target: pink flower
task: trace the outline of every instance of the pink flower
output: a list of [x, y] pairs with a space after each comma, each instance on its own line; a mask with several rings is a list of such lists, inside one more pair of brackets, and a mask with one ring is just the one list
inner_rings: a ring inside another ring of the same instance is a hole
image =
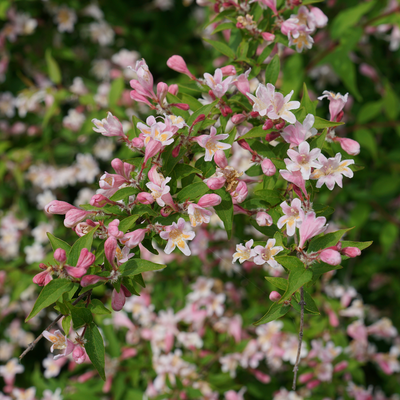
[[108, 279], [104, 277], [102, 277], [95, 275], [87, 275], [83, 276], [80, 283], [82, 287], [87, 287], [85, 286], [93, 285], [100, 281], [100, 280], [107, 281]]
[[122, 239], [120, 239], [120, 242], [126, 246], [131, 249], [136, 246], [140, 244], [144, 239], [145, 235], [148, 231], [148, 229], [138, 229], [132, 232], [126, 233]]
[[40, 264], [43, 265], [46, 269], [46, 270], [37, 274], [33, 277], [33, 282], [39, 285], [40, 286], [45, 286], [53, 279], [52, 276], [52, 269], [51, 267], [47, 268], [44, 264]]
[[275, 291], [272, 291], [269, 296], [269, 299], [274, 302], [279, 301], [282, 296], [281, 295], [281, 294]]
[[104, 253], [109, 263], [114, 267], [115, 265], [116, 250], [118, 245], [117, 242], [116, 238], [113, 236], [111, 236], [105, 241], [104, 246]]
[[214, 155], [214, 160], [218, 167], [222, 169], [223, 169], [228, 166], [228, 164], [224, 151], [220, 150], [217, 150]]
[[268, 263], [271, 267], [276, 268], [281, 265], [276, 261], [275, 262], [274, 256], [283, 250], [284, 250], [282, 246], [274, 246], [277, 240], [273, 239], [268, 239], [267, 243], [265, 247], [261, 246], [256, 246], [254, 249], [257, 255], [254, 259], [254, 263], [258, 265], [262, 265]]
[[177, 246], [187, 257], [191, 254], [191, 252], [186, 242], [188, 240], [192, 240], [195, 236], [194, 232], [185, 230], [185, 221], [183, 218], [179, 218], [178, 222], [166, 227], [164, 231], [159, 234], [161, 238], [168, 241], [167, 245], [164, 250], [166, 254], [170, 254]]
[[47, 213], [52, 214], [64, 215], [69, 211], [73, 209], [77, 209], [76, 207], [68, 203], [63, 201], [53, 200], [44, 207], [44, 209]]
[[244, 73], [240, 75], [235, 79], [233, 80], [232, 84], [234, 84], [241, 93], [247, 97], [247, 93], [250, 92], [250, 83], [248, 79], [249, 75], [251, 71], [251, 68]]
[[55, 356], [54, 359], [57, 359], [68, 355], [71, 354], [74, 349], [75, 345], [64, 335], [59, 331], [61, 330], [57, 330], [53, 333], [51, 333], [47, 331], [43, 331], [43, 336], [48, 340], [53, 343], [50, 349], [51, 352], [53, 353], [54, 350], [64, 350], [63, 352]]
[[223, 76], [232, 76], [236, 75], [236, 70], [234, 66], [232, 65], [228, 65], [226, 66], [221, 68], [221, 69]]
[[322, 96], [318, 97], [319, 100], [323, 100], [321, 99], [326, 98], [331, 102], [329, 103], [330, 119], [331, 121], [335, 121], [337, 116], [343, 109], [348, 100], [348, 93], [344, 94], [346, 95], [341, 95], [340, 93], [336, 93], [330, 92], [325, 90]]
[[308, 212], [303, 220], [301, 225], [299, 229], [300, 237], [299, 248], [303, 248], [306, 241], [311, 238], [322, 233], [326, 230], [327, 226], [324, 226], [326, 222], [326, 218], [321, 216], [317, 218], [315, 212]]
[[159, 206], [164, 207], [166, 203], [165, 204], [165, 199], [162, 197], [170, 192], [170, 188], [167, 184], [171, 179], [172, 178], [168, 177], [162, 181], [160, 186], [157, 184], [152, 182], [148, 182], [146, 185], [152, 192], [151, 194]]
[[311, 127], [314, 125], [315, 119], [314, 115], [308, 114], [304, 120], [302, 125], [299, 121], [295, 121], [295, 125], [289, 125], [282, 130], [281, 135], [286, 142], [289, 143], [291, 148], [299, 145], [310, 137], [315, 135], [318, 131], [316, 129]]
[[215, 73], [213, 77], [210, 73], [205, 73], [204, 76], [207, 85], [209, 86], [216, 98], [220, 98], [228, 91], [229, 87], [232, 82], [234, 78], [230, 76], [223, 80], [223, 74], [222, 70], [218, 68], [218, 69], [215, 70]]
[[225, 400], [244, 400], [244, 398], [243, 396], [246, 391], [246, 388], [244, 387], [238, 392], [236, 392], [232, 390], [225, 392]]
[[287, 181], [292, 183], [301, 189], [306, 196], [307, 192], [305, 188], [305, 182], [303, 178], [302, 174], [299, 170], [297, 171], [292, 172], [287, 170], [280, 170], [279, 172], [283, 178]]
[[257, 1], [262, 8], [265, 9], [269, 8], [275, 13], [273, 14], [277, 14], [277, 1], [275, 0], [254, 0], [252, 1]]
[[87, 356], [85, 349], [78, 345], [76, 345], [72, 353], [73, 360], [78, 364], [80, 364], [82, 363], [86, 360]]
[[125, 136], [122, 125], [118, 118], [112, 115], [111, 112], [108, 112], [107, 118], [100, 121], [100, 120], [96, 119], [92, 119], [92, 121], [96, 127], [93, 130], [100, 133], [105, 136], [111, 137], [112, 136]]
[[158, 154], [161, 150], [163, 145], [162, 144], [160, 141], [154, 139], [150, 139], [150, 140], [146, 147], [145, 151], [144, 164], [146, 164], [149, 158], [151, 158]]
[[124, 292], [122, 289], [122, 285], [119, 293], [115, 290], [117, 289], [113, 289], [112, 296], [112, 303], [111, 301], [112, 308], [114, 311], [118, 311], [122, 310], [123, 306], [125, 305], [126, 297]]
[[118, 230], [118, 227], [120, 223], [120, 219], [116, 219], [114, 220], [108, 224], [108, 233], [109, 235], [114, 237], [117, 239], [123, 238], [124, 234], [123, 232]]
[[298, 151], [291, 149], [288, 150], [287, 153], [290, 159], [284, 159], [287, 169], [292, 172], [300, 170], [301, 173], [304, 180], [310, 179], [311, 172], [311, 168], [319, 168], [323, 166], [319, 162], [315, 161], [320, 154], [321, 154], [321, 150], [319, 148], [315, 148], [310, 151], [310, 146], [308, 142], [304, 141], [298, 147]]
[[144, 96], [149, 97], [154, 99], [156, 97], [153, 90], [153, 77], [149, 70], [149, 69], [144, 59], [143, 59], [136, 62], [135, 69], [134, 69], [136, 73], [138, 78], [138, 82], [141, 87], [133, 87], [136, 85], [132, 84], [134, 81], [133, 79], [130, 83], [132, 88], [138, 90], [138, 92]]
[[97, 194], [93, 196], [90, 201], [90, 205], [101, 208], [108, 204], [114, 205], [117, 204], [117, 203], [113, 201], [108, 199], [108, 198], [101, 194]]
[[315, 25], [319, 28], [322, 28], [326, 26], [328, 21], [328, 19], [327, 17], [319, 8], [315, 7], [311, 7], [311, 10], [310, 10], [314, 18]]
[[243, 181], [239, 181], [238, 185], [237, 185], [235, 190], [230, 192], [232, 199], [233, 204], [239, 204], [243, 202], [246, 198], [248, 194], [248, 189], [246, 183]]
[[346, 247], [341, 250], [341, 253], [345, 256], [352, 258], [353, 258], [360, 255], [361, 254], [361, 250], [355, 247]]
[[341, 154], [337, 153], [335, 157], [327, 159], [322, 153], [319, 157], [318, 160], [322, 167], [313, 171], [311, 175], [311, 179], [318, 179], [316, 186], [318, 189], [325, 183], [329, 190], [333, 190], [335, 183], [340, 187], [342, 187], [342, 175], [343, 175], [349, 178], [353, 178], [353, 171], [347, 166], [353, 164], [354, 164], [354, 160], [347, 160], [341, 161]]
[[138, 194], [136, 198], [137, 200], [138, 201], [143, 204], [151, 204], [155, 201], [153, 197], [150, 193], [144, 192], [142, 192]]
[[254, 240], [252, 239], [248, 241], [247, 241], [244, 247], [242, 244], [236, 245], [236, 253], [233, 254], [233, 258], [232, 263], [236, 262], [238, 259], [241, 264], [245, 261], [252, 261], [252, 260], [256, 255], [257, 254], [254, 249], [252, 249], [253, 243], [254, 245]]
[[299, 25], [301, 26], [297, 26], [297, 30], [293, 31], [290, 31], [288, 35], [289, 41], [289, 46], [296, 45], [296, 50], [299, 54], [304, 48], [311, 49], [314, 42], [313, 38], [309, 35], [314, 31], [306, 27], [305, 25]]
[[77, 209], [72, 209], [67, 212], [65, 216], [64, 222], [64, 226], [69, 227], [67, 228], [72, 228], [75, 226], [84, 219], [91, 215], [95, 214], [96, 212], [91, 211], [87, 211], [79, 209], [75, 208]]
[[76, 278], [80, 278], [84, 275], [85, 275], [89, 267], [94, 263], [96, 256], [84, 247], [81, 251], [76, 267], [65, 265], [64, 268], [68, 275], [69, 275]]
[[181, 56], [175, 55], [174, 55], [167, 60], [167, 66], [172, 69], [178, 72], [185, 74], [191, 78], [192, 79], [196, 79], [194, 75], [189, 71], [186, 64], [184, 60]]
[[226, 178], [225, 175], [220, 172], [219, 173], [217, 172], [214, 177], [211, 177], [204, 181], [211, 190], [216, 190], [220, 189], [224, 186], [226, 182]]
[[228, 138], [230, 134], [222, 134], [216, 135], [217, 131], [215, 127], [212, 126], [210, 129], [210, 135], [202, 135], [195, 138], [200, 146], [206, 149], [205, 157], [205, 161], [212, 161], [214, 155], [217, 150], [225, 150], [231, 148], [231, 145], [229, 144], [219, 142], [219, 140], [223, 140]]
[[297, 199], [293, 199], [290, 206], [285, 202], [281, 202], [281, 207], [285, 215], [281, 217], [278, 221], [277, 226], [280, 230], [286, 223], [286, 227], [288, 236], [293, 236], [295, 233], [295, 228], [300, 226], [304, 218], [304, 212], [302, 208], [300, 199], [296, 198]]
[[359, 154], [360, 152], [360, 145], [357, 141], [347, 138], [336, 137], [335, 140], [339, 142], [343, 150], [350, 155], [354, 156]]

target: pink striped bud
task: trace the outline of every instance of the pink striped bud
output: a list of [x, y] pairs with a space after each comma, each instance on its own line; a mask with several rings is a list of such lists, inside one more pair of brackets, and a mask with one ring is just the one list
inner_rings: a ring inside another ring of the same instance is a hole
[[130, 95], [131, 99], [137, 102], [141, 102], [146, 104], [150, 107], [154, 108], [152, 104], [150, 103], [146, 97], [138, 93], [137, 90], [132, 90], [130, 93]]
[[125, 236], [119, 241], [130, 249], [136, 246], [143, 241], [146, 234], [148, 230], [146, 229], [137, 229], [137, 230], [125, 234]]
[[254, 369], [250, 369], [250, 371], [256, 378], [256, 379], [265, 384], [269, 383], [271, 381], [271, 377], [268, 375], [258, 370]]
[[361, 254], [361, 250], [355, 247], [347, 247], [343, 249], [342, 248], [341, 252], [343, 255], [348, 257], [353, 258], [358, 256]]
[[354, 156], [359, 154], [360, 152], [360, 145], [357, 141], [347, 138], [337, 138], [343, 150], [350, 155]]
[[223, 76], [231, 76], [236, 75], [236, 70], [234, 66], [230, 65], [226, 66], [221, 68], [221, 69]]
[[256, 221], [259, 226], [271, 226], [273, 222], [272, 218], [268, 213], [264, 212], [258, 212], [256, 216]]
[[182, 73], [188, 76], [192, 79], [196, 79], [194, 75], [189, 71], [186, 64], [184, 60], [181, 56], [175, 55], [174, 55], [167, 60], [167, 66], [172, 69], [180, 73]]
[[103, 195], [101, 194], [97, 194], [93, 196], [90, 201], [90, 205], [101, 208], [102, 207], [103, 207], [107, 204], [117, 204], [117, 203], [109, 199]]
[[177, 84], [173, 84], [169, 86], [168, 91], [170, 93], [174, 95], [177, 95], [178, 94], [179, 88]]
[[114, 266], [115, 262], [117, 247], [118, 246], [116, 238], [113, 236], [111, 236], [105, 241], [104, 246], [104, 252], [107, 259], [112, 266]]
[[157, 98], [160, 104], [163, 104], [164, 101], [168, 92], [168, 86], [167, 84], [163, 82], [159, 82], [157, 85]]
[[72, 357], [74, 361], [78, 364], [79, 364], [83, 363], [86, 359], [87, 357], [85, 349], [78, 345], [76, 345], [72, 353]]
[[178, 157], [181, 147], [181, 144], [180, 144], [174, 148], [172, 152], [172, 156], [175, 158]]
[[265, 140], [268, 142], [270, 142], [274, 140], [280, 136], [281, 135], [277, 132], [274, 132], [270, 133], [265, 136]]
[[125, 303], [125, 295], [123, 290], [119, 290], [121, 291], [118, 293], [115, 288], [112, 293], [112, 303], [111, 303], [113, 311], [121, 311]]
[[287, 122], [283, 121], [282, 122], [275, 124], [275, 128], [278, 130], [280, 130], [284, 128], [286, 123]]
[[339, 265], [341, 262], [341, 257], [339, 252], [335, 250], [329, 249], [324, 249], [320, 254], [320, 259], [324, 262], [330, 265]]
[[222, 150], [217, 150], [214, 155], [214, 160], [218, 167], [222, 169], [226, 168], [228, 165], [227, 158], [226, 160], [225, 152]]
[[259, 117], [259, 113], [256, 111], [251, 111], [250, 114], [252, 118], [256, 118]]
[[320, 381], [316, 379], [311, 381], [306, 385], [307, 387], [307, 388], [311, 390], [312, 389], [320, 385], [321, 383], [321, 381]]
[[86, 287], [90, 285], [93, 285], [100, 281], [105, 281], [109, 280], [105, 277], [101, 277], [96, 275], [86, 275], [83, 277], [82, 278], [80, 283], [82, 287]]
[[197, 125], [196, 124], [205, 120], [205, 116], [204, 114], [200, 114], [195, 120], [192, 125], [193, 126]]
[[267, 32], [264, 32], [261, 34], [263, 38], [265, 41], [269, 41], [271, 42], [275, 40], [275, 35], [271, 33]]
[[272, 120], [268, 119], [264, 122], [262, 129], [265, 130], [267, 130], [272, 129], [274, 124]]
[[232, 197], [232, 200], [233, 204], [239, 204], [243, 202], [246, 198], [248, 194], [248, 189], [246, 184], [244, 181], [240, 181], [237, 186], [235, 190], [231, 192], [230, 193]]
[[131, 144], [132, 142], [132, 146], [136, 148], [140, 148], [144, 147], [144, 142], [142, 138], [137, 137], [137, 138], [132, 139]]
[[170, 104], [170, 106], [176, 107], [182, 110], [187, 111], [191, 108], [190, 107], [188, 104], [182, 103], [172, 103], [174, 104]]
[[225, 185], [226, 179], [222, 174], [221, 176], [208, 178], [206, 182], [205, 182], [209, 188], [209, 189], [213, 190], [217, 190], [222, 188]]
[[65, 214], [70, 210], [74, 209], [78, 209], [76, 207], [68, 203], [63, 201], [53, 200], [44, 207], [44, 209], [47, 213], [52, 214], [64, 215]]
[[92, 215], [96, 213], [92, 211], [79, 210], [81, 209], [73, 208], [75, 209], [71, 209], [66, 213], [64, 221], [64, 226], [69, 227], [67, 228], [72, 228], [84, 219], [90, 215]]
[[309, 373], [305, 373], [299, 376], [299, 382], [303, 384], [309, 381], [314, 377], [314, 373], [310, 372]]
[[96, 257], [95, 256], [95, 255], [85, 248], [84, 247], [81, 251], [77, 264], [77, 267], [82, 268], [88, 269], [94, 262]]
[[282, 297], [281, 294], [276, 291], [272, 291], [269, 296], [269, 299], [274, 302], [279, 301], [281, 298]]
[[233, 112], [232, 109], [228, 106], [229, 105], [223, 104], [220, 109], [223, 116], [225, 117], [227, 116]]
[[267, 176], [273, 176], [276, 172], [276, 168], [272, 161], [270, 159], [266, 158], [265, 157], [261, 164], [262, 169], [263, 173]]
[[334, 366], [334, 372], [339, 372], [345, 370], [348, 366], [348, 362], [344, 360], [340, 362]]
[[137, 201], [138, 201], [142, 204], [151, 204], [155, 201], [153, 197], [150, 193], [144, 192], [142, 192], [137, 195]]
[[54, 255], [54, 259], [61, 264], [63, 264], [65, 263], [67, 259], [65, 250], [60, 248], [59, 248], [55, 250]]
[[157, 140], [151, 139], [150, 140], [146, 147], [145, 151], [144, 164], [146, 164], [148, 160], [148, 159], [153, 157], [159, 153], [162, 147], [162, 143]]
[[237, 143], [243, 148], [248, 151], [253, 152], [249, 145], [244, 139], [239, 139]]
[[127, 297], [131, 297], [132, 295], [132, 293], [123, 285], [121, 285], [121, 291], [123, 291], [126, 298]]
[[215, 206], [220, 204], [222, 200], [220, 196], [216, 194], [207, 194], [203, 196], [202, 196], [198, 202], [198, 206], [202, 207], [206, 207]]
[[245, 121], [246, 120], [246, 116], [242, 114], [234, 114], [231, 119], [234, 124], [239, 124]]

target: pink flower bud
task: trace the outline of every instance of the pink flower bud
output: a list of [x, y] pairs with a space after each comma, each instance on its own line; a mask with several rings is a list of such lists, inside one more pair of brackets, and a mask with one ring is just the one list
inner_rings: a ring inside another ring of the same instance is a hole
[[35, 283], [40, 286], [44, 286], [48, 284], [52, 279], [51, 272], [46, 270], [39, 273], [33, 277], [33, 283]]
[[170, 106], [176, 107], [182, 110], [187, 111], [191, 108], [190, 107], [188, 104], [182, 103], [172, 103], [174, 104], [170, 104]]
[[65, 263], [67, 259], [65, 250], [59, 248], [55, 250], [54, 255], [54, 259], [61, 264], [63, 264]]
[[52, 214], [64, 215], [65, 214], [70, 210], [74, 209], [78, 209], [76, 207], [68, 203], [63, 201], [53, 200], [44, 207], [44, 209], [47, 213]]
[[64, 226], [69, 227], [67, 228], [72, 228], [84, 219], [90, 215], [96, 214], [92, 211], [89, 211], [81, 210], [77, 208], [73, 208], [75, 209], [71, 209], [66, 213], [64, 221]]
[[360, 146], [358, 142], [354, 140], [347, 138], [337, 138], [343, 150], [350, 155], [352, 155], [354, 156], [359, 154], [360, 152]]
[[342, 248], [341, 252], [343, 255], [348, 257], [353, 258], [358, 256], [361, 254], [361, 250], [355, 247], [347, 247], [343, 249]]
[[269, 142], [270, 142], [274, 140], [280, 136], [280, 133], [276, 132], [272, 132], [272, 133], [267, 134], [265, 138], [266, 141]]
[[256, 378], [256, 379], [265, 384], [269, 383], [271, 381], [271, 377], [268, 375], [258, 370], [254, 369], [250, 369], [250, 371]]
[[178, 94], [179, 88], [177, 84], [173, 84], [169, 86], [168, 91], [170, 93], [174, 95], [177, 95]]
[[76, 234], [80, 237], [84, 236], [93, 229], [93, 226], [86, 221], [89, 221], [94, 222], [90, 220], [85, 221], [87, 222], [81, 222], [77, 224], [74, 228]]
[[287, 122], [283, 121], [282, 122], [275, 124], [275, 128], [278, 130], [280, 130], [284, 128], [286, 123]]
[[95, 255], [85, 248], [84, 247], [81, 251], [77, 264], [77, 267], [88, 269], [94, 262], [96, 257], [95, 256]]
[[172, 212], [173, 211], [171, 207], [169, 206], [165, 206], [160, 210], [160, 214], [164, 217], [168, 217]]
[[222, 169], [226, 168], [228, 165], [227, 158], [226, 160], [225, 152], [222, 150], [217, 150], [214, 155], [214, 160], [218, 167]]
[[239, 141], [238, 139], [238, 144], [243, 148], [248, 151], [252, 152], [252, 150], [249, 145], [244, 139], [240, 139]]
[[226, 66], [221, 68], [221, 69], [223, 76], [231, 76], [236, 75], [236, 70], [234, 66], [230, 65]]
[[144, 147], [144, 142], [142, 138], [137, 137], [137, 138], [132, 139], [131, 144], [132, 142], [132, 146], [136, 148], [140, 148]]
[[328, 21], [328, 18], [319, 8], [315, 7], [311, 7], [311, 13], [313, 14], [316, 25], [318, 28], [322, 28], [326, 26]]
[[175, 158], [178, 157], [181, 147], [181, 144], [180, 144], [174, 148], [172, 152], [172, 156]]
[[125, 303], [125, 295], [123, 290], [120, 290], [119, 294], [115, 289], [114, 289], [112, 293], [112, 303], [111, 303], [113, 311], [121, 311]]
[[125, 348], [123, 349], [122, 350], [121, 359], [124, 360], [130, 358], [131, 358], [137, 355], [137, 349], [135, 348]]
[[219, 205], [221, 202], [222, 201], [220, 196], [216, 194], [207, 194], [203, 196], [202, 196], [198, 202], [198, 205], [201, 207], [207, 207]]
[[263, 31], [262, 36], [265, 41], [269, 41], [271, 42], [275, 40], [275, 35], [271, 33], [267, 32], [264, 32]]
[[264, 122], [262, 129], [264, 130], [268, 130], [273, 128], [274, 122], [272, 120], [268, 119]]
[[246, 184], [244, 181], [240, 181], [237, 186], [235, 190], [231, 192], [230, 193], [232, 197], [232, 202], [235, 204], [239, 204], [243, 202], [246, 198], [248, 194], [248, 189]]
[[151, 158], [158, 154], [162, 147], [162, 143], [157, 140], [151, 139], [150, 140], [146, 147], [145, 151], [144, 164], [146, 164], [149, 158]]
[[174, 55], [167, 60], [167, 66], [172, 69], [178, 72], [185, 74], [191, 78], [192, 79], [196, 79], [193, 74], [190, 73], [184, 60], [181, 56], [175, 55]]
[[272, 291], [269, 296], [269, 299], [274, 302], [279, 301], [281, 298], [282, 297], [281, 294], [275, 291]]
[[223, 175], [218, 177], [214, 177], [208, 178], [205, 182], [211, 191], [212, 190], [216, 190], [220, 189], [225, 185], [226, 179]]
[[330, 265], [339, 265], [341, 262], [341, 257], [339, 252], [335, 250], [329, 249], [324, 249], [320, 254], [320, 259], [324, 262]]
[[146, 104], [150, 107], [154, 108], [152, 104], [148, 101], [146, 97], [140, 94], [135, 90], [132, 90], [130, 93], [130, 95], [131, 99], [137, 102], [141, 102]]
[[251, 110], [250, 115], [252, 118], [257, 118], [259, 115], [260, 114], [256, 111], [252, 111]]
[[246, 120], [246, 116], [242, 114], [234, 114], [231, 119], [231, 121], [235, 124], [239, 124], [245, 121]]
[[164, 100], [165, 99], [168, 92], [168, 86], [167, 84], [163, 82], [159, 82], [157, 85], [157, 98], [160, 104], [163, 104]]
[[259, 226], [271, 226], [273, 222], [272, 218], [268, 213], [264, 212], [258, 212], [256, 216], [256, 221]]
[[131, 297], [132, 295], [132, 293], [123, 285], [121, 285], [121, 291], [123, 291], [126, 298], [127, 297]]
[[82, 287], [86, 287], [90, 285], [93, 285], [102, 280], [103, 281], [107, 281], [108, 279], [104, 277], [102, 277], [95, 275], [86, 275], [83, 277], [82, 278], [80, 283]]
[[137, 201], [138, 201], [142, 204], [151, 204], [155, 201], [153, 197], [150, 193], [144, 192], [142, 192], [137, 195]]
[[104, 252], [106, 257], [110, 264], [114, 266], [115, 264], [115, 260], [117, 248], [118, 245], [115, 237], [111, 236], [105, 241], [104, 246]]
[[345, 370], [348, 366], [348, 362], [344, 360], [340, 362], [334, 366], [334, 372], [339, 372]]
[[321, 381], [320, 381], [316, 379], [311, 381], [306, 385], [307, 387], [307, 388], [311, 390], [312, 389], [320, 385]]
[[379, 81], [379, 77], [376, 71], [371, 65], [365, 63], [361, 63], [363, 64], [360, 64], [359, 69], [360, 73], [368, 77], [374, 81]]
[[305, 373], [299, 376], [299, 382], [303, 384], [309, 381], [314, 377], [314, 373], [312, 372], [308, 372], [310, 373]]
[[205, 116], [204, 114], [200, 114], [195, 120], [192, 125], [193, 126], [197, 125], [196, 124], [205, 120]]
[[86, 359], [86, 353], [85, 349], [78, 345], [76, 345], [72, 353], [72, 357], [74, 361], [78, 364], [79, 364], [83, 363]]
[[148, 230], [146, 229], [137, 229], [137, 230], [125, 234], [125, 236], [119, 241], [130, 249], [136, 246], [143, 241], [146, 234]]
[[261, 165], [263, 173], [267, 176], [273, 176], [276, 172], [276, 168], [272, 161], [270, 159], [266, 158], [262, 161]]
[[224, 104], [223, 104], [220, 109], [221, 109], [221, 112], [224, 117], [225, 117], [232, 113], [233, 112], [231, 108], [228, 105]]
[[107, 204], [117, 204], [117, 203], [109, 199], [103, 195], [101, 194], [97, 194], [93, 196], [90, 201], [90, 205], [94, 206], [95, 207], [99, 207], [99, 208], [103, 207]]

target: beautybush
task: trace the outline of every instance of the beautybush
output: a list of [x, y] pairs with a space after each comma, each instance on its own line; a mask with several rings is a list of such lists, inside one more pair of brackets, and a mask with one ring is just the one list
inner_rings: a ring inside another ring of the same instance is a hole
[[[97, 133], [125, 146], [124, 156], [110, 161], [114, 171], [101, 175], [97, 192], [75, 206], [61, 199], [39, 199], [46, 213], [64, 215], [64, 225], [75, 234], [72, 246], [51, 233], [47, 233], [54, 253], [46, 257], [41, 245], [25, 250], [32, 261], [43, 261], [32, 281], [43, 288], [32, 308], [33, 291], [25, 291], [17, 308], [26, 314], [26, 321], [37, 327], [42, 310], [54, 305], [59, 316], [33, 341], [16, 317], [6, 331], [7, 341], [3, 343], [5, 365], [0, 368], [5, 384], [4, 392], [15, 398], [35, 398], [35, 388], [19, 389], [14, 378], [25, 370], [13, 356], [15, 343], [27, 347], [20, 359], [30, 352], [43, 335], [52, 344], [50, 351], [59, 353], [43, 360], [45, 378], [57, 377], [64, 364], [69, 363], [69, 375], [82, 385], [64, 384], [63, 398], [85, 394], [85, 384], [98, 373], [105, 382], [89, 389], [111, 394], [116, 397], [236, 399], [272, 397], [276, 399], [325, 398], [386, 399], [380, 388], [364, 385], [362, 368], [368, 361], [384, 374], [391, 375], [400, 371], [398, 333], [390, 319], [375, 313], [371, 322], [366, 322], [365, 306], [353, 287], [331, 280], [344, 259], [358, 257], [372, 242], [342, 240], [350, 229], [339, 229], [326, 221], [333, 211], [328, 200], [360, 169], [353, 158], [361, 149], [355, 140], [336, 134], [346, 118], [349, 96], [325, 90], [318, 100], [329, 102], [329, 120], [317, 116], [315, 95], [303, 83], [301, 102], [296, 96], [299, 91], [298, 80], [292, 84], [285, 67], [298, 57], [289, 50], [282, 51], [282, 43], [301, 52], [312, 47], [317, 29], [325, 29], [329, 20], [319, 8], [291, 2], [258, 1], [251, 4], [230, 2], [212, 4], [214, 32], [222, 31], [228, 41], [207, 41], [225, 57], [223, 66], [200, 76], [190, 71], [181, 55], [172, 55], [166, 63], [170, 68], [189, 77], [183, 84], [156, 83], [144, 58], [129, 65], [130, 100], [123, 90], [123, 78], [114, 79], [107, 102], [101, 89], [96, 95], [99, 108], [114, 103], [113, 111], [91, 120]], [[52, 176], [65, 175], [59, 186], [68, 182], [75, 168], [77, 180], [93, 182], [99, 171], [92, 156], [80, 154], [78, 165], [52, 171]], [[27, 224], [10, 214], [2, 220], [4, 239], [10, 229], [14, 244]], [[148, 108], [140, 108], [143, 119], [133, 114], [131, 128], [127, 132], [118, 117], [132, 100]], [[58, 30], [72, 31], [77, 18], [71, 8], [58, 9]], [[102, 46], [112, 42], [114, 34], [101, 20], [89, 29]], [[71, 131], [78, 131], [87, 119], [81, 111], [70, 110], [62, 125]], [[359, 22], [343, 17], [334, 20], [331, 37]], [[60, 390], [49, 392], [37, 369], [38, 391], [46, 398], [60, 398]], [[337, 69], [337, 73], [355, 97], [360, 97], [356, 84]], [[81, 81], [75, 81], [79, 102], [91, 96]], [[49, 76], [58, 84], [57, 65], [48, 53]], [[27, 175], [40, 183], [47, 170], [35, 167]], [[9, 303], [4, 273], [2, 277], [6, 315], [15, 312]], [[360, 17], [375, 5], [370, 1], [347, 11], [360, 12]], [[339, 47], [330, 49], [340, 60], [342, 41]], [[391, 2], [384, 16], [396, 11]], [[24, 22], [35, 29], [26, 15]], [[285, 64], [280, 78], [281, 58]], [[42, 234], [52, 225], [42, 226]], [[9, 258], [19, 250], [14, 246]], [[35, 111], [36, 103], [26, 110]], [[271, 286], [264, 286], [263, 276]]]

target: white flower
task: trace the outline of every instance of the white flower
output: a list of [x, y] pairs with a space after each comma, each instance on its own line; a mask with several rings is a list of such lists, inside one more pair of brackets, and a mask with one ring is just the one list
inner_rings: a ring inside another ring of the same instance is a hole
[[185, 221], [183, 218], [179, 218], [178, 223], [173, 223], [169, 226], [166, 226], [164, 231], [160, 233], [160, 237], [165, 240], [168, 240], [167, 246], [164, 250], [166, 254], [170, 254], [177, 246], [187, 257], [191, 254], [191, 252], [186, 242], [188, 240], [192, 240], [195, 236], [194, 232], [185, 230]]
[[254, 263], [258, 265], [262, 265], [268, 263], [271, 267], [275, 268], [281, 265], [275, 261], [274, 256], [284, 249], [280, 246], [274, 246], [277, 240], [273, 239], [268, 239], [267, 243], [265, 247], [261, 246], [256, 246], [254, 250], [258, 254], [254, 259]]
[[245, 261], [250, 260], [254, 257], [255, 257], [257, 253], [255, 251], [252, 247], [254, 243], [254, 239], [250, 239], [252, 240], [247, 241], [244, 247], [242, 244], [236, 245], [236, 253], [233, 254], [233, 258], [232, 263], [236, 262], [239, 258], [239, 262], [242, 263]]
[[31, 264], [35, 262], [40, 262], [44, 259], [45, 255], [44, 249], [40, 243], [38, 243], [34, 242], [32, 246], [27, 246], [23, 249], [26, 254], [26, 263]]

